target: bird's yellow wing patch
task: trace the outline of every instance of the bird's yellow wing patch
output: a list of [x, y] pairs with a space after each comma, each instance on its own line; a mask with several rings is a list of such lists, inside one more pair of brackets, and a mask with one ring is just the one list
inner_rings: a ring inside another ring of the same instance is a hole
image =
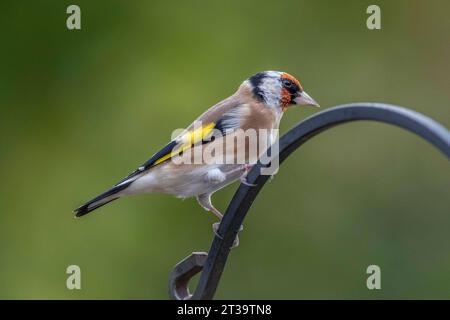
[[178, 139], [179, 141], [171, 151], [157, 159], [151, 166], [155, 166], [171, 158], [192, 147], [192, 146], [208, 137], [212, 132], [215, 126], [215, 123], [211, 123], [204, 126], [199, 127], [185, 133]]

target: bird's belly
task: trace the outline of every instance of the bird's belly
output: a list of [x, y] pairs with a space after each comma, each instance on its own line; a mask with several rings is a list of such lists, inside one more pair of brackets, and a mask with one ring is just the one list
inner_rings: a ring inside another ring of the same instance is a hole
[[[169, 162], [151, 169], [144, 175], [132, 183], [127, 189], [127, 194], [150, 193], [165, 193], [184, 198], [195, 196], [205, 193], [211, 193], [218, 190], [235, 181], [243, 174], [240, 169], [242, 165], [187, 165], [177, 165]], [[214, 179], [213, 173], [219, 173], [218, 179]], [[223, 176], [219, 174], [223, 173]]]

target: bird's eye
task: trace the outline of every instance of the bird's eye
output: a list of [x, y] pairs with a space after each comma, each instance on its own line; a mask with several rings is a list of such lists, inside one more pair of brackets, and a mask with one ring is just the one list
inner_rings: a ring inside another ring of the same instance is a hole
[[283, 81], [283, 86], [286, 88], [291, 88], [293, 84], [292, 81], [285, 79]]

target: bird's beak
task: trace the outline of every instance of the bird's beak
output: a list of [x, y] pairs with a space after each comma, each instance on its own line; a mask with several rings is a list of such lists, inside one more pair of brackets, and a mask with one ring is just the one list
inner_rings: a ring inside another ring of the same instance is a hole
[[320, 107], [318, 103], [311, 97], [305, 92], [304, 91], [300, 93], [299, 96], [294, 99], [295, 104], [300, 105], [307, 106], [311, 106]]

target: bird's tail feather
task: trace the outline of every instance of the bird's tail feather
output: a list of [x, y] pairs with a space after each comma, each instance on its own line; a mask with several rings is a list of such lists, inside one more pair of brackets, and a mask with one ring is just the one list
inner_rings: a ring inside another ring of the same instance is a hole
[[128, 182], [119, 184], [109, 190], [103, 193], [74, 210], [75, 216], [80, 217], [110, 202], [120, 198], [120, 191], [124, 190], [132, 181]]

